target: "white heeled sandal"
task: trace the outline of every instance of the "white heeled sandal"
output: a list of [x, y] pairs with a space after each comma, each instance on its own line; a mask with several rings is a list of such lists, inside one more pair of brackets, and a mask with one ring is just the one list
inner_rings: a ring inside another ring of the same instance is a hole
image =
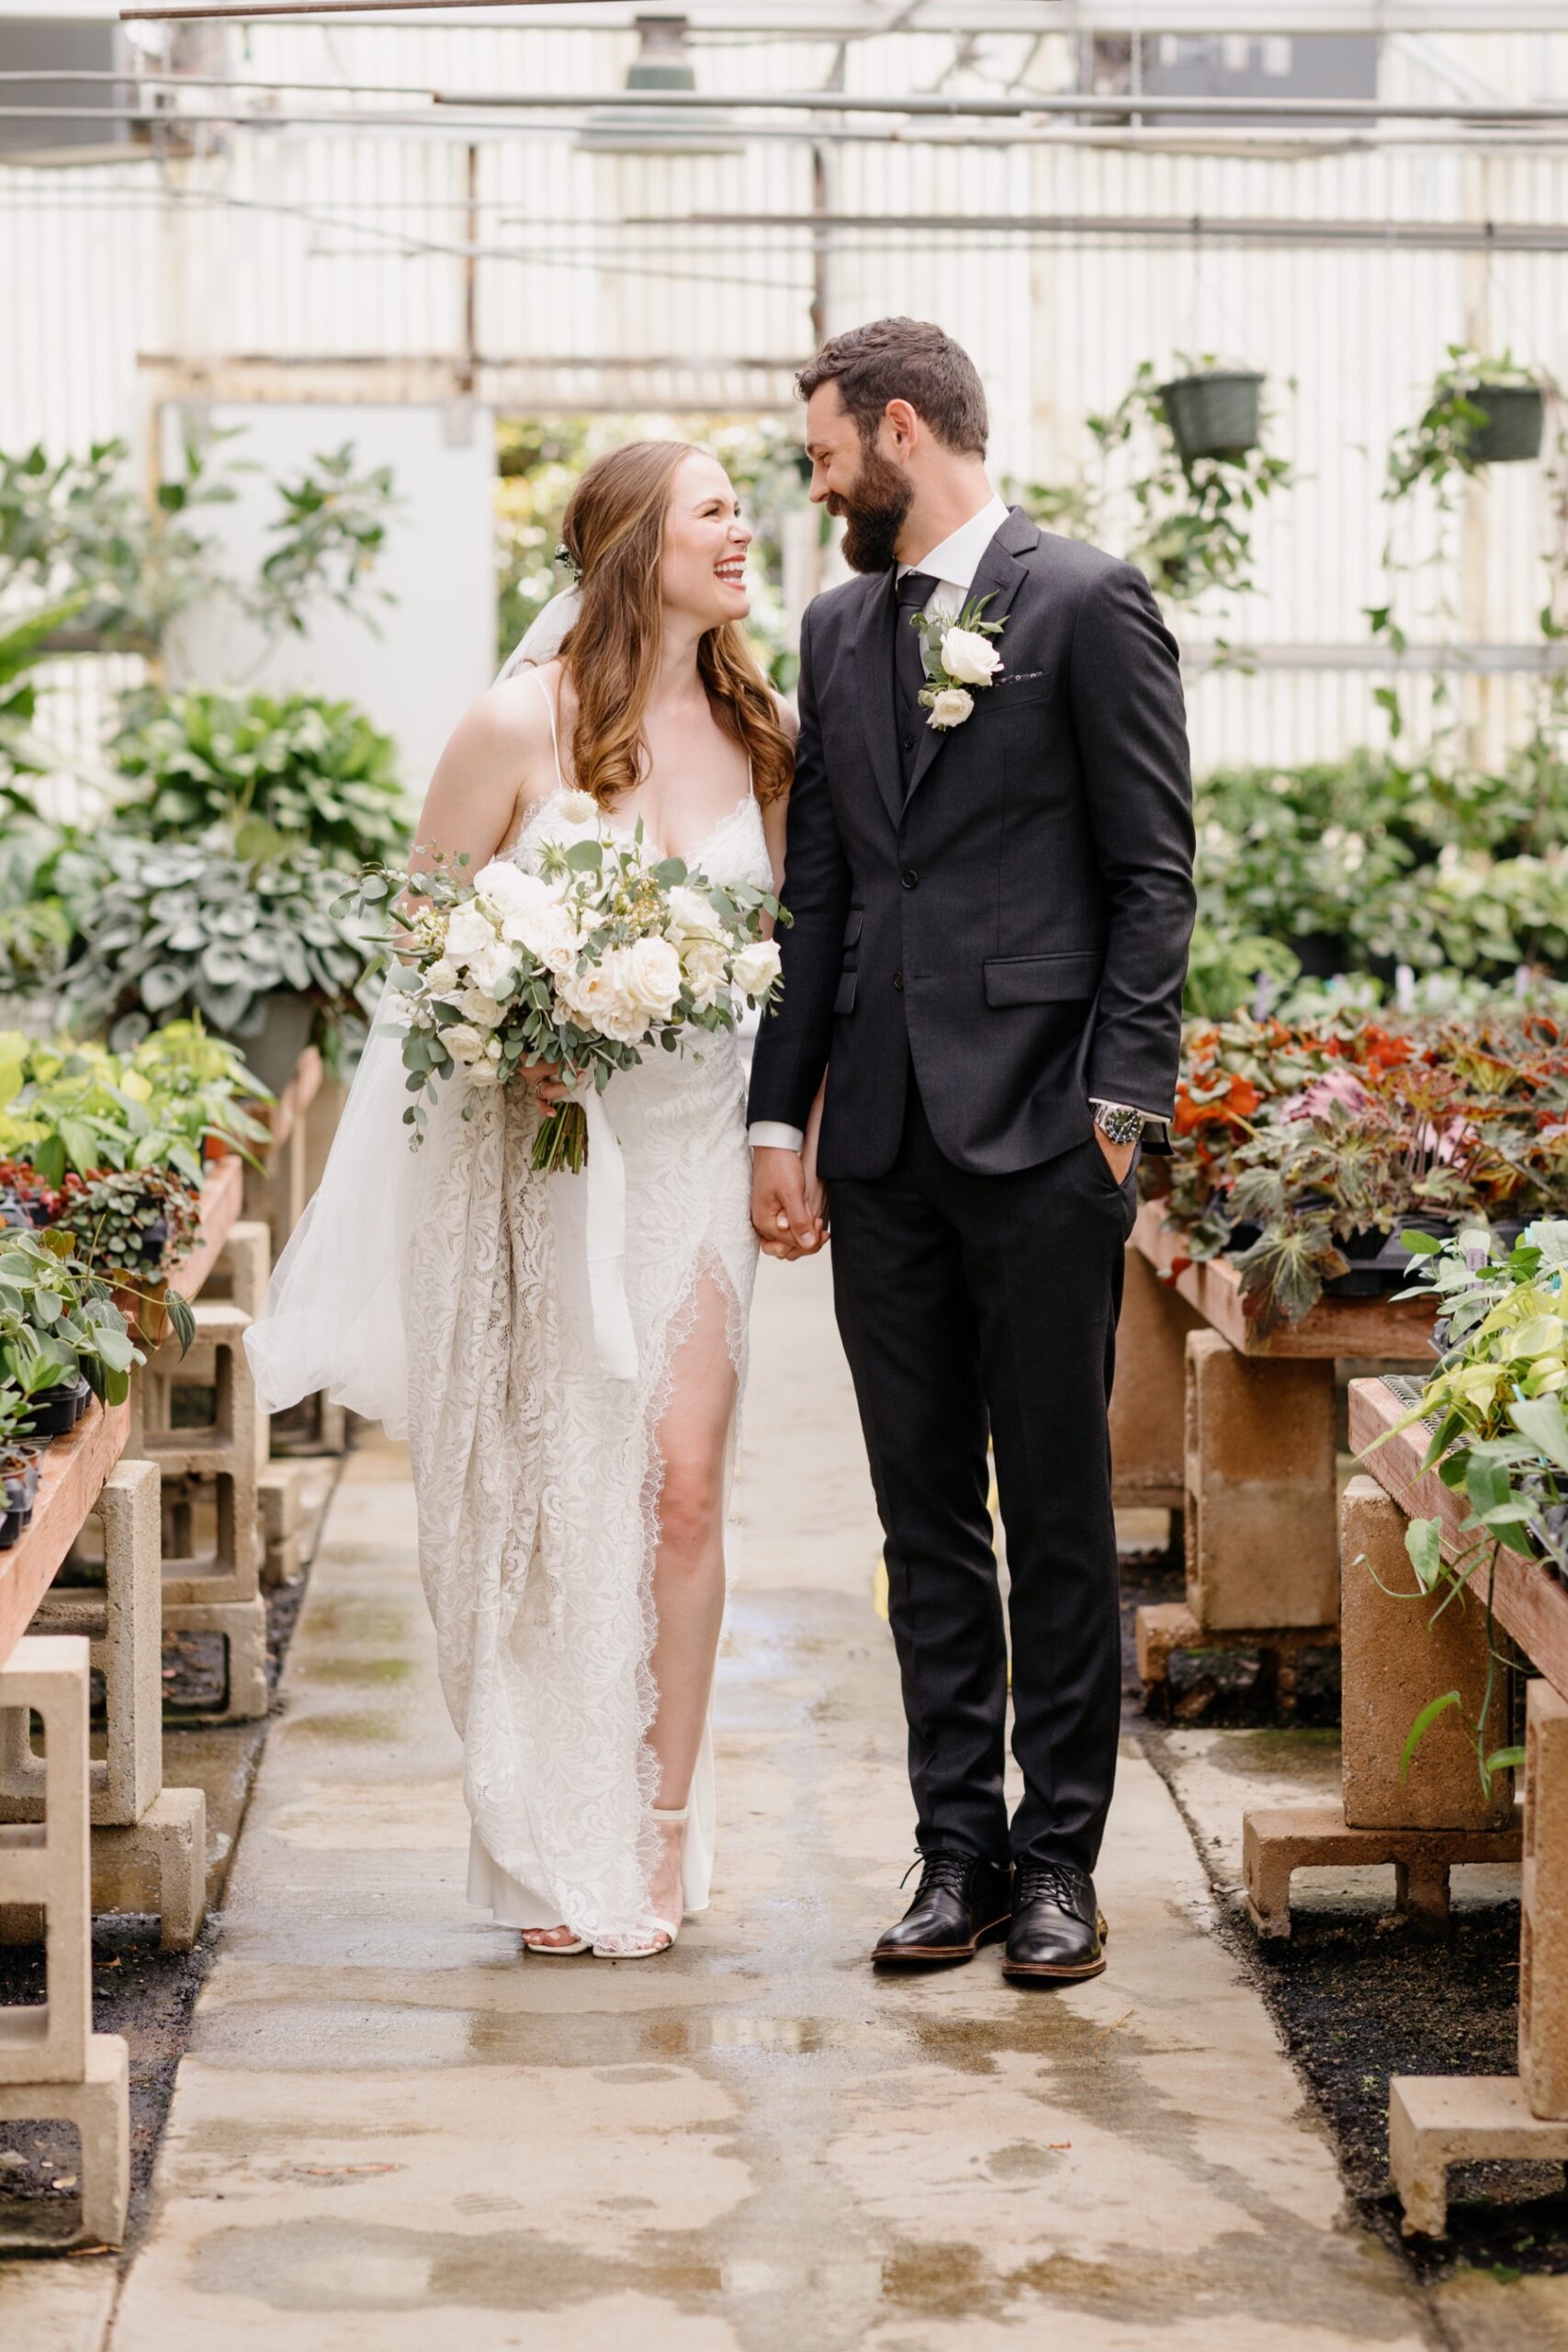
[[[660, 1955], [672, 1948], [678, 1937], [682, 1913], [679, 1911], [673, 1920], [650, 1913], [644, 1923], [652, 1939], [645, 1942], [627, 1940], [592, 1944], [594, 1956], [602, 1958], [640, 1960]], [[650, 1808], [651, 1819], [662, 1828], [669, 1826], [683, 1831], [689, 1817], [689, 1804], [678, 1809]]]

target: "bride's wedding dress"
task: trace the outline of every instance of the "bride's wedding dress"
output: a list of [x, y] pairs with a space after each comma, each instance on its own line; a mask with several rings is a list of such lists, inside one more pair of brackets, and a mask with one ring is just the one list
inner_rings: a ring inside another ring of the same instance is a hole
[[[408, 1433], [417, 1502], [421, 1571], [435, 1628], [441, 1684], [464, 1747], [464, 1792], [472, 1823], [468, 1894], [510, 1927], [571, 1926], [603, 1951], [646, 1944], [656, 1858], [652, 1577], [658, 1541], [661, 1466], [656, 1436], [680, 1377], [682, 1343], [721, 1319], [740, 1394], [755, 1256], [739, 1040], [724, 1035], [615, 1074], [603, 1100], [625, 1164], [625, 1291], [636, 1345], [636, 1377], [614, 1379], [601, 1370], [582, 1260], [585, 1176], [535, 1174], [529, 1158], [539, 1114], [527, 1091], [444, 1088], [419, 1151], [409, 1152], [395, 1045], [376, 1035], [382, 1078], [355, 1091], [321, 1193], [282, 1258], [249, 1346], [263, 1394], [275, 1408], [318, 1387]], [[759, 805], [750, 791], [688, 859], [713, 882], [773, 886]], [[706, 1905], [714, 1851], [715, 1801], [711, 1731], [704, 1736], [683, 1849], [684, 1910]], [[534, 869], [567, 797], [557, 752], [557, 789], [535, 808], [509, 854]], [[371, 1187], [398, 1153], [390, 1200], [345, 1201], [347, 1170]], [[385, 1218], [380, 1284], [356, 1216]], [[336, 1312], [322, 1312], [320, 1286], [337, 1283]]]

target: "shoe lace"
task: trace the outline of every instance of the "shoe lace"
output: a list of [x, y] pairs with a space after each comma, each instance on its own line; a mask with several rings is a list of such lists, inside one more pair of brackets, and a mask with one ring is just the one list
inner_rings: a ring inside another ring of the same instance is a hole
[[1084, 1899], [1082, 1885], [1077, 1873], [1062, 1865], [1051, 1862], [1022, 1861], [1019, 1865], [1016, 1900], [1020, 1907], [1043, 1898], [1056, 1902], [1077, 1917], [1083, 1912]]
[[904, 1886], [916, 1868], [920, 1868], [921, 1874], [913, 1901], [917, 1904], [934, 1890], [942, 1889], [961, 1896], [964, 1894], [968, 1880], [976, 1866], [976, 1858], [953, 1851], [939, 1851], [929, 1855], [918, 1855], [899, 1883]]

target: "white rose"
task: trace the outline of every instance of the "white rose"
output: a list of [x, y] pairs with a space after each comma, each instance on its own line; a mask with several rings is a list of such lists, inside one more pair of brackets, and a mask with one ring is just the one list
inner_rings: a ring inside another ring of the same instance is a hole
[[734, 984], [744, 995], [754, 1000], [760, 999], [778, 978], [781, 970], [781, 957], [776, 944], [770, 940], [754, 943], [742, 949], [733, 961], [732, 971]]
[[626, 949], [610, 949], [600, 963], [558, 980], [558, 993], [581, 1025], [624, 1043], [636, 1044], [641, 1041], [648, 1024], [646, 1012], [635, 1001], [627, 983]]
[[499, 1083], [500, 1072], [495, 1063], [482, 1057], [465, 1066], [465, 1074], [470, 1085], [480, 1087], [495, 1086]]
[[490, 861], [474, 877], [474, 888], [479, 896], [491, 903], [498, 910], [506, 908], [531, 890], [540, 888], [537, 877], [526, 873], [510, 858], [496, 858]]
[[442, 1039], [448, 1051], [457, 1061], [466, 1065], [479, 1057], [483, 1050], [483, 1040], [477, 1030], [465, 1022], [447, 1025], [442, 1032]]
[[712, 937], [717, 930], [717, 917], [705, 895], [683, 886], [675, 886], [670, 889], [666, 935], [678, 943], [690, 938]]
[[963, 724], [972, 714], [975, 707], [972, 695], [963, 687], [950, 687], [942, 690], [937, 694], [931, 707], [931, 724], [941, 730]]
[[715, 1003], [726, 983], [728, 960], [725, 947], [718, 939], [687, 939], [682, 944], [681, 955], [682, 968], [698, 1011], [707, 1011]]
[[428, 967], [423, 975], [424, 985], [432, 993], [442, 994], [452, 989], [457, 986], [458, 976], [456, 965], [446, 957], [442, 957]]
[[518, 902], [508, 910], [502, 921], [502, 937], [511, 944], [521, 947], [554, 973], [570, 970], [580, 943], [573, 911], [558, 892], [538, 881], [537, 895]]
[[478, 987], [468, 987], [459, 991], [456, 1001], [467, 1022], [474, 1024], [482, 1030], [493, 1030], [502, 1018], [502, 1007], [495, 999]]
[[663, 938], [643, 936], [626, 948], [626, 984], [630, 1000], [640, 1008], [649, 1021], [667, 1021], [680, 993], [682, 975], [680, 957], [672, 945]]
[[1001, 656], [990, 640], [978, 632], [954, 627], [946, 630], [942, 640], [941, 654], [942, 666], [948, 675], [964, 684], [987, 685], [1001, 665]]
[[488, 947], [467, 959], [471, 986], [493, 999], [507, 989], [517, 972], [517, 959], [513, 952], [502, 942], [492, 937]]
[[475, 901], [466, 901], [452, 910], [447, 926], [446, 944], [447, 956], [460, 965], [469, 965], [497, 944], [497, 929], [482, 909]]

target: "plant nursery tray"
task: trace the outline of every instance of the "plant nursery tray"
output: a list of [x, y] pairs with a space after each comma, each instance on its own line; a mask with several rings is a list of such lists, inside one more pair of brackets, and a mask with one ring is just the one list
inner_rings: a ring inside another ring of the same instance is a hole
[[51, 1441], [41, 1460], [39, 1481], [30, 1526], [15, 1547], [0, 1555], [0, 1666], [4, 1665], [94, 1507], [108, 1474], [122, 1454], [129, 1439], [130, 1418], [130, 1402], [107, 1409], [96, 1396], [74, 1430]]
[[[1324, 1298], [1302, 1321], [1263, 1337], [1244, 1315], [1238, 1274], [1227, 1259], [1189, 1262], [1174, 1279], [1174, 1290], [1242, 1355], [1280, 1359], [1377, 1358], [1424, 1363], [1430, 1361], [1434, 1306], [1425, 1300]], [[1164, 1226], [1164, 1203], [1153, 1199], [1141, 1204], [1132, 1237], [1135, 1246], [1156, 1272], [1164, 1275], [1186, 1254], [1180, 1232]]]
[[[1496, 1621], [1560, 1693], [1568, 1699], [1568, 1589], [1550, 1566], [1505, 1548], [1498, 1551], [1492, 1590]], [[1469, 1509], [1464, 1498], [1444, 1484], [1435, 1471], [1421, 1472], [1430, 1433], [1421, 1423], [1385, 1442], [1358, 1464], [1383, 1488], [1408, 1516], [1438, 1520], [1447, 1549], [1457, 1548], [1458, 1530]], [[1386, 1430], [1394, 1428], [1409, 1409], [1409, 1403], [1382, 1379], [1352, 1380], [1348, 1392], [1350, 1446], [1359, 1457]], [[1471, 1589], [1483, 1596], [1483, 1568]]]

